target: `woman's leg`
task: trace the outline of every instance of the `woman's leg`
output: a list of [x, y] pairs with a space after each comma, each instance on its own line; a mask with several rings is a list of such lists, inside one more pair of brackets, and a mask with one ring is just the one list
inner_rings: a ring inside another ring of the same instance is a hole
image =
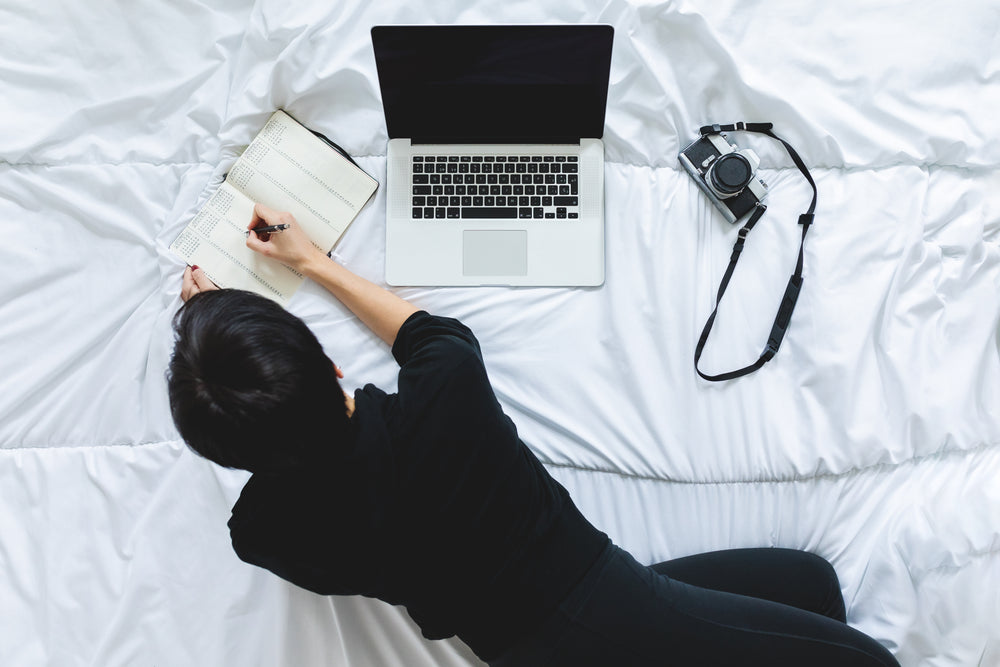
[[[806, 665], [813, 667], [899, 667], [891, 653], [871, 638], [837, 620], [778, 602], [695, 586], [659, 574], [635, 561], [628, 553], [619, 550], [603, 568], [581, 603], [559, 609], [563, 624], [544, 638], [545, 651], [537, 652], [538, 660], [518, 663], [556, 667], [576, 667], [620, 664], [635, 667], [658, 667], [662, 665], [737, 665], [745, 666]], [[772, 583], [762, 590], [784, 592]]]
[[656, 573], [699, 587], [774, 601], [823, 615], [846, 623], [846, 612], [836, 572], [825, 559], [804, 551], [775, 548], [725, 550], [694, 555], [660, 563], [650, 566]]

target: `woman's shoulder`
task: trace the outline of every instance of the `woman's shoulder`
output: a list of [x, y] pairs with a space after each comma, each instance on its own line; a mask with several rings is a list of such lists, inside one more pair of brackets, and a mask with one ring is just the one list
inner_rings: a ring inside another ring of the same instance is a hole
[[400, 365], [404, 366], [416, 356], [430, 349], [438, 353], [449, 352], [460, 355], [470, 353], [482, 358], [479, 342], [470, 328], [457, 319], [433, 315], [424, 311], [419, 311], [405, 321], [398, 333], [392, 349], [392, 353]]

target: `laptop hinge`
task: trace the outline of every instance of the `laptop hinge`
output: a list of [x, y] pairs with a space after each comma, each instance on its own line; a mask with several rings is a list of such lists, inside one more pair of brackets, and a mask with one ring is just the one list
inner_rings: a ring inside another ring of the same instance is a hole
[[580, 137], [546, 137], [542, 139], [538, 137], [506, 137], [502, 138], [490, 137], [472, 137], [466, 138], [444, 137], [421, 137], [411, 139], [411, 145], [438, 144], [489, 144], [493, 145], [514, 144], [551, 144], [580, 145], [581, 141]]

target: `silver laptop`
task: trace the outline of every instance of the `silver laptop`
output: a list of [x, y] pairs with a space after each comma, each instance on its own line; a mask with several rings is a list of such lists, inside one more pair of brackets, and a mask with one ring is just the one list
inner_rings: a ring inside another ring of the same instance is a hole
[[372, 37], [389, 138], [387, 168], [386, 281], [391, 285], [480, 285], [597, 286], [604, 282], [604, 151], [602, 142], [614, 30], [608, 25], [505, 25], [471, 26], [428, 26], [375, 26]]

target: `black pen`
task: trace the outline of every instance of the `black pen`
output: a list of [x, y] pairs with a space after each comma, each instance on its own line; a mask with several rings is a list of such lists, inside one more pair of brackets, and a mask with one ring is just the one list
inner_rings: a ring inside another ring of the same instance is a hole
[[[286, 230], [290, 228], [290, 224], [280, 224], [278, 225], [268, 226], [253, 228], [252, 231], [259, 233], [278, 233], [282, 231]], [[247, 230], [244, 234], [248, 237], [251, 230]]]

